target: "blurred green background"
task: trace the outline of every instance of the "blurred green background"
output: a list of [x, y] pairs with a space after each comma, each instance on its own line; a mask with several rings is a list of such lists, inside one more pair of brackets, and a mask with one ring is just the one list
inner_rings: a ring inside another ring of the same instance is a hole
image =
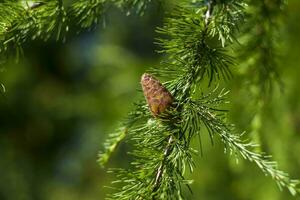
[[[96, 162], [98, 152], [108, 133], [114, 130], [138, 98], [140, 87], [139, 82], [141, 74], [150, 67], [159, 65], [162, 56], [155, 52], [154, 38], [158, 36], [154, 28], [161, 25], [165, 14], [164, 8], [157, 5], [148, 8], [144, 16], [128, 16], [117, 10], [111, 10], [107, 17], [107, 26], [69, 38], [64, 44], [56, 42], [33, 42], [25, 46], [25, 57], [18, 63], [11, 61], [0, 71], [0, 79], [7, 91], [0, 98], [0, 200], [90, 200], [103, 199], [110, 190], [105, 187], [114, 177], [106, 173]], [[249, 99], [249, 93], [238, 80], [238, 69], [232, 68], [237, 76], [223, 85], [232, 90], [230, 97], [232, 102], [230, 116], [231, 120], [241, 131], [246, 130], [249, 137], [259, 139], [262, 143], [262, 149], [273, 155], [282, 169], [289, 172], [292, 177], [300, 178], [300, 89], [299, 84], [300, 70], [299, 66], [300, 42], [300, 0], [290, 0], [287, 10], [285, 29], [282, 39], [285, 45], [279, 68], [285, 86], [284, 93], [275, 90], [271, 98], [262, 109], [257, 109], [257, 101]], [[187, 199], [226, 200], [281, 200], [295, 199], [286, 191], [280, 192], [277, 186], [269, 177], [265, 177], [253, 164], [241, 161], [237, 165], [234, 158], [223, 153], [223, 146], [219, 141], [212, 147], [207, 137], [203, 137], [204, 143], [204, 156], [196, 158], [197, 167], [192, 177], [195, 181], [192, 186], [194, 194], [187, 193]], [[129, 147], [126, 143], [121, 145], [108, 166], [128, 166], [126, 151]]]

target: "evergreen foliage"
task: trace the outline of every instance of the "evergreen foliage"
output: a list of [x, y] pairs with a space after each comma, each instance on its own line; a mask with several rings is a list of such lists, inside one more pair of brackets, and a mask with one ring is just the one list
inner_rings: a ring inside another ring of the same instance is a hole
[[[12, 55], [7, 51], [15, 51], [17, 61], [23, 53], [22, 47], [24, 43], [33, 40], [42, 40], [46, 41], [50, 39], [54, 39], [58, 41], [64, 41], [69, 32], [78, 32], [82, 30], [94, 28], [98, 23], [105, 22], [105, 14], [106, 10], [113, 6], [119, 7], [130, 14], [134, 10], [137, 14], [142, 14], [147, 5], [152, 0], [132, 0], [128, 1], [120, 0], [86, 0], [74, 1], [71, 3], [66, 3], [62, 0], [36, 1], [17, 1], [5, 0], [0, 3], [0, 50], [2, 58], [2, 62], [4, 62], [8, 55]], [[72, 23], [73, 27], [69, 27]]]
[[[229, 79], [231, 75], [230, 66], [235, 64], [234, 59], [229, 52], [233, 42], [236, 41], [236, 31], [243, 22], [246, 4], [242, 1], [204, 1], [186, 2], [176, 6], [170, 17], [166, 21], [165, 25], [157, 30], [162, 36], [157, 41], [161, 48], [159, 52], [167, 54], [167, 58], [160, 68], [152, 69], [151, 73], [168, 79], [165, 85], [176, 100], [174, 104], [167, 113], [158, 118], [153, 118], [149, 112], [144, 113], [146, 105], [137, 106], [135, 116], [142, 119], [126, 127], [128, 140], [133, 144], [134, 150], [130, 153], [135, 159], [130, 170], [116, 169], [110, 171], [117, 174], [117, 179], [114, 183], [118, 185], [114, 194], [109, 195], [108, 199], [184, 199], [183, 186], [189, 187], [192, 181], [184, 178], [187, 168], [192, 173], [195, 167], [193, 157], [198, 151], [191, 148], [191, 142], [194, 138], [198, 138], [201, 145], [201, 136], [206, 128], [213, 144], [216, 136], [224, 143], [225, 151], [254, 163], [267, 175], [271, 176], [280, 188], [285, 187], [294, 195], [299, 194], [298, 186], [299, 181], [290, 179], [289, 175], [279, 170], [276, 162], [272, 161], [270, 156], [262, 152], [256, 152], [257, 144], [243, 140], [243, 134], [237, 134], [233, 125], [227, 123], [225, 114], [221, 107], [226, 100], [226, 93], [223, 89], [218, 93], [215, 88], [208, 94], [203, 94], [200, 85], [206, 81], [211, 85], [221, 79]], [[99, 161], [107, 160], [107, 154], [101, 152]], [[120, 138], [116, 136], [116, 143], [120, 142]], [[110, 140], [112, 147], [117, 144]], [[108, 145], [108, 154], [112, 153]], [[275, 73], [270, 69], [267, 73]], [[133, 120], [138, 118], [129, 117]]]
[[257, 86], [261, 96], [265, 96], [273, 90], [274, 83], [278, 83], [282, 90], [283, 84], [281, 80], [278, 69], [278, 62], [281, 55], [280, 47], [282, 47], [282, 42], [280, 39], [281, 26], [284, 22], [283, 18], [284, 14], [284, 9], [286, 6], [286, 1], [282, 0], [266, 1], [256, 1], [254, 0], [249, 2], [249, 7], [247, 10], [246, 17], [247, 23], [242, 28], [242, 35], [240, 38], [243, 44], [240, 48], [239, 59], [239, 63], [244, 69], [246, 75], [244, 79], [253, 83], [251, 84]]
[[[262, 84], [262, 88], [270, 87], [274, 78], [278, 80], [276, 65], [274, 37], [276, 33], [273, 20], [279, 13], [277, 3], [283, 6], [283, 1], [268, 3], [264, 1], [250, 1], [251, 9], [247, 9], [246, 1], [240, 0], [187, 0], [174, 5], [174, 9], [162, 27], [156, 30], [161, 35], [156, 41], [160, 48], [158, 52], [167, 55], [160, 67], [151, 69], [150, 73], [162, 79], [168, 80], [163, 84], [172, 95], [175, 100], [170, 108], [159, 116], [153, 116], [149, 110], [149, 106], [142, 100], [136, 104], [134, 109], [116, 132], [112, 133], [105, 144], [105, 150], [99, 154], [99, 163], [104, 166], [121, 141], [126, 139], [134, 148], [130, 154], [135, 159], [131, 163], [131, 169], [110, 169], [117, 177], [115, 192], [108, 195], [107, 199], [184, 199], [184, 186], [191, 190], [189, 185], [194, 181], [185, 179], [187, 171], [193, 172], [195, 167], [194, 156], [202, 152], [201, 135], [207, 132], [213, 144], [217, 137], [224, 143], [225, 151], [254, 163], [264, 174], [269, 176], [277, 183], [280, 188], [287, 188], [292, 195], [299, 195], [298, 180], [292, 180], [289, 175], [278, 169], [277, 163], [271, 160], [271, 156], [255, 150], [257, 145], [244, 139], [244, 134], [238, 134], [234, 126], [226, 121], [226, 111], [222, 108], [227, 101], [225, 96], [229, 93], [223, 89], [213, 88], [212, 85], [217, 85], [220, 80], [228, 80], [232, 77], [230, 67], [236, 65], [235, 59], [231, 52], [232, 48], [237, 42], [239, 34], [237, 31], [243, 28], [247, 48], [244, 48], [242, 58], [250, 59], [255, 58], [250, 67], [258, 71], [255, 83]], [[66, 5], [62, 0], [38, 1], [1, 1], [0, 8], [0, 47], [2, 60], [11, 55], [9, 51], [14, 50], [17, 58], [23, 54], [22, 45], [30, 40], [47, 40], [52, 39], [64, 41], [68, 33], [73, 30], [80, 31], [93, 28], [101, 22], [105, 22], [103, 18], [107, 10], [113, 5], [123, 9], [129, 14], [133, 12], [141, 14], [151, 0], [79, 0]], [[191, 147], [194, 139], [199, 139], [200, 149], [196, 150]], [[255, 30], [243, 25], [246, 18], [250, 24], [256, 23]], [[209, 91], [203, 92], [203, 85], [209, 85]], [[262, 24], [257, 22], [263, 19], [268, 21]], [[69, 24], [76, 24], [72, 28]], [[5, 87], [1, 85], [4, 92]]]

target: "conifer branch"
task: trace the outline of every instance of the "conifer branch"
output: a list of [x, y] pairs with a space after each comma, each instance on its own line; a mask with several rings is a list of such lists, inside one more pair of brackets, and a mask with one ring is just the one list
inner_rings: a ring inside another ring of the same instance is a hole
[[149, 118], [149, 114], [147, 111], [147, 107], [140, 103], [137, 104], [135, 104], [136, 108], [137, 109], [131, 112], [130, 112], [126, 119], [124, 121], [116, 131], [110, 134], [109, 133], [109, 138], [105, 140], [104, 146], [104, 150], [99, 152], [98, 157], [98, 163], [103, 167], [104, 167], [110, 158], [111, 156], [118, 146], [125, 138], [128, 134], [128, 131], [138, 122], [145, 122], [146, 119]]
[[144, 12], [149, 4], [156, 0], [113, 0], [117, 6], [121, 8], [126, 11], [127, 15], [131, 14], [133, 12], [139, 14], [144, 14]]
[[89, 29], [93, 28], [93, 26], [99, 24], [99, 23], [103, 17], [108, 7], [108, 1], [106, 0], [79, 0], [72, 4], [70, 8], [70, 17], [72, 17], [77, 21], [75, 21], [78, 26], [82, 28], [82, 30]]
[[[186, 186], [189, 190], [192, 180], [186, 180], [184, 176], [188, 168], [191, 173], [195, 167], [193, 157], [198, 151], [191, 148], [191, 141], [198, 136], [200, 142], [204, 126], [213, 142], [218, 135], [225, 145], [225, 149], [254, 163], [266, 174], [272, 177], [280, 187], [287, 187], [293, 196], [299, 194], [298, 185], [299, 181], [290, 179], [289, 175], [279, 170], [276, 163], [270, 160], [270, 156], [253, 151], [256, 144], [242, 140], [242, 136], [233, 134], [235, 130], [233, 126], [226, 123], [225, 111], [220, 108], [226, 101], [224, 89], [219, 94], [215, 88], [207, 94], [198, 95], [202, 92], [200, 85], [206, 81], [209, 86], [221, 79], [227, 80], [232, 77], [230, 67], [235, 64], [234, 58], [228, 53], [228, 49], [236, 39], [236, 33], [244, 19], [246, 5], [243, 0], [199, 0], [195, 1], [185, 1], [177, 6], [162, 28], [156, 29], [161, 36], [156, 43], [162, 48], [158, 51], [168, 56], [161, 68], [152, 70], [157, 74], [168, 76], [168, 80], [164, 85], [150, 75], [152, 85], [142, 85], [148, 104], [142, 103], [137, 104], [134, 110], [116, 132], [110, 135], [103, 152], [99, 154], [99, 163], [104, 165], [116, 149], [120, 142], [126, 138], [135, 149], [130, 153], [134, 159], [131, 163], [131, 169], [112, 169], [118, 179], [112, 184], [117, 184], [115, 193], [108, 195], [108, 199], [184, 199], [182, 186]], [[64, 40], [73, 19], [81, 30], [92, 28], [101, 22], [107, 9], [113, 5], [126, 9], [130, 14], [132, 9], [141, 14], [151, 0], [85, 0], [75, 1], [69, 5], [64, 5], [62, 0], [51, 0], [49, 1], [35, 2], [30, 5], [21, 3], [17, 1], [6, 1], [0, 4], [0, 13], [4, 13], [0, 18], [0, 49], [3, 54], [15, 48], [18, 58], [22, 53], [22, 46], [25, 42], [36, 39], [47, 40], [53, 38], [57, 40]], [[273, 45], [272, 41], [267, 40], [267, 47], [260, 48], [260, 56], [268, 61]], [[269, 8], [264, 0], [259, 9], [264, 9], [261, 14], [266, 14]], [[265, 27], [257, 28], [263, 32], [268, 32], [272, 20], [268, 18], [270, 23]], [[267, 75], [276, 71], [272, 68], [263, 68], [268, 71]], [[268, 67], [270, 63], [261, 63]]]
[[[187, 167], [192, 172], [194, 168], [193, 155], [195, 151], [190, 146], [190, 142], [197, 136], [201, 139], [200, 134], [205, 126], [213, 143], [215, 135], [219, 136], [231, 153], [238, 154], [245, 159], [255, 163], [264, 173], [270, 175], [280, 187], [286, 187], [294, 195], [299, 194], [298, 181], [290, 179], [288, 175], [278, 170], [276, 162], [270, 161], [270, 157], [262, 153], [253, 152], [254, 143], [243, 142], [240, 135], [234, 135], [235, 130], [233, 126], [225, 122], [226, 118], [223, 110], [218, 107], [226, 102], [224, 89], [217, 96], [215, 89], [207, 95], [197, 96], [200, 90], [199, 84], [207, 78], [209, 85], [220, 78], [229, 79], [231, 74], [229, 67], [234, 64], [233, 58], [227, 54], [225, 44], [230, 45], [235, 39], [235, 32], [243, 19], [244, 5], [243, 1], [209, 1], [206, 5], [203, 0], [195, 3], [184, 3], [176, 8], [174, 13], [167, 20], [164, 26], [156, 31], [166, 37], [156, 40], [162, 48], [159, 52], [167, 54], [169, 59], [159, 68], [151, 70], [157, 75], [171, 75], [172, 79], [164, 84], [174, 98], [172, 106], [164, 113], [158, 117], [156, 112], [161, 106], [160, 99], [153, 105], [148, 93], [144, 91], [150, 109], [155, 118], [151, 117], [143, 123], [137, 123], [128, 133], [128, 137], [135, 149], [130, 153], [134, 158], [131, 170], [117, 169], [111, 171], [117, 174], [118, 180], [113, 183], [118, 185], [115, 193], [109, 195], [108, 199], [183, 199], [182, 185], [189, 186], [192, 181], [184, 179], [184, 175]], [[153, 92], [160, 98], [163, 94]]]
[[247, 12], [247, 19], [248, 23], [243, 28], [244, 33], [242, 36], [243, 43], [239, 54], [241, 66], [247, 68], [246, 73], [251, 75], [246, 77], [252, 77], [251, 81], [260, 91], [259, 96], [269, 94], [273, 90], [274, 83], [278, 83], [281, 90], [283, 86], [278, 70], [278, 59], [281, 55], [279, 46], [281, 45], [280, 33], [280, 25], [282, 24], [284, 15], [283, 8], [285, 7], [286, 1], [283, 0], [269, 1], [251, 0]]
[[22, 46], [25, 42], [36, 39], [47, 40], [53, 37], [57, 39], [64, 39], [65, 35], [65, 32], [68, 32], [68, 27], [66, 24], [66, 12], [63, 5], [62, 0], [54, 0], [39, 6], [29, 7], [28, 8], [28, 4], [22, 4], [18, 2], [5, 1], [5, 3], [0, 4], [0, 12], [5, 14], [0, 18], [0, 22], [3, 27], [0, 32], [0, 50], [1, 54], [13, 49], [15, 50], [17, 60], [23, 53]]
[[109, 134], [109, 138], [107, 139], [103, 145], [105, 150], [98, 153], [98, 163], [103, 167], [105, 166], [112, 154], [116, 149], [120, 142], [124, 140], [128, 132], [128, 131], [127, 127], [120, 127], [116, 132]]
[[10, 1], [6, 0], [0, 3], [0, 53], [2, 57], [1, 63], [5, 61], [10, 53], [10, 51], [15, 51], [16, 60], [23, 55], [23, 51], [22, 47], [24, 43], [33, 40], [41, 40], [46, 41], [50, 39], [53, 39], [57, 41], [65, 41], [67, 36], [70, 31], [75, 29], [79, 30], [78, 32], [88, 29], [88, 30], [93, 28], [101, 22], [105, 23], [104, 15], [110, 7], [117, 6], [124, 10], [129, 14], [134, 10], [139, 14], [143, 13], [148, 4], [152, 0], [114, 0], [110, 1], [106, 0], [84, 0], [74, 1], [70, 4], [64, 5], [63, 0], [35, 1]]
[[173, 140], [173, 136], [170, 136], [168, 140], [168, 142], [163, 154], [163, 158], [162, 162], [158, 168], [157, 171], [154, 184], [153, 192], [157, 192], [155, 191], [159, 188], [160, 184], [163, 174], [163, 172], [165, 165], [166, 160], [169, 155], [171, 150], [172, 150], [172, 145], [174, 138]]
[[[241, 139], [241, 135], [233, 134], [235, 131], [233, 125], [229, 125], [225, 123], [222, 119], [223, 116], [220, 112], [217, 116], [215, 107], [208, 107], [205, 102], [201, 101], [195, 102], [191, 101], [189, 106], [193, 111], [189, 111], [189, 115], [194, 114], [195, 120], [199, 120], [199, 123], [203, 123], [208, 131], [212, 135], [216, 134], [220, 137], [223, 142], [225, 146], [225, 153], [228, 149], [231, 154], [240, 155], [241, 157], [254, 163], [267, 175], [271, 176], [281, 189], [285, 187], [289, 190], [292, 195], [299, 195], [299, 180], [291, 180], [288, 174], [278, 169], [278, 166], [276, 162], [270, 160], [271, 156], [267, 155], [264, 153], [255, 152], [254, 150], [258, 145], [251, 142], [246, 142]], [[223, 94], [219, 94], [217, 98], [223, 97]], [[210, 111], [214, 110], [214, 114]]]

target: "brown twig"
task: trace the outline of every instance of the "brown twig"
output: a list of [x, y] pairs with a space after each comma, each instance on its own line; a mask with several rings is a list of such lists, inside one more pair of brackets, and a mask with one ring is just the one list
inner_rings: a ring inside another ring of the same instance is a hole
[[157, 171], [154, 185], [153, 192], [157, 191], [158, 187], [159, 188], [163, 174], [164, 167], [166, 163], [167, 158], [169, 155], [172, 149], [172, 146], [171, 145], [174, 140], [173, 137], [173, 135], [171, 135], [168, 140], [168, 142], [166, 148], [165, 148], [163, 156], [164, 156], [162, 161]]

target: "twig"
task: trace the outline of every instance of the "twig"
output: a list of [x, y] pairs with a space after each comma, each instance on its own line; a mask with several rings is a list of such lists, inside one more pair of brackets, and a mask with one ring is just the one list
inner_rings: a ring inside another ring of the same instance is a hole
[[26, 3], [27, 5], [29, 10], [35, 9], [46, 4], [45, 2], [37, 2], [33, 3], [30, 5], [28, 5], [27, 1]]
[[174, 141], [173, 136], [174, 135], [171, 135], [168, 140], [168, 143], [164, 151], [163, 157], [164, 156], [160, 166], [159, 167], [157, 171], [154, 185], [153, 192], [157, 191], [158, 187], [159, 188], [163, 174], [164, 167], [166, 163], [167, 158], [169, 155], [172, 148], [171, 143]]
[[209, 17], [210, 18], [213, 11], [213, 0], [209, 0], [207, 4], [207, 10], [205, 14], [205, 25], [208, 25], [209, 21]]

